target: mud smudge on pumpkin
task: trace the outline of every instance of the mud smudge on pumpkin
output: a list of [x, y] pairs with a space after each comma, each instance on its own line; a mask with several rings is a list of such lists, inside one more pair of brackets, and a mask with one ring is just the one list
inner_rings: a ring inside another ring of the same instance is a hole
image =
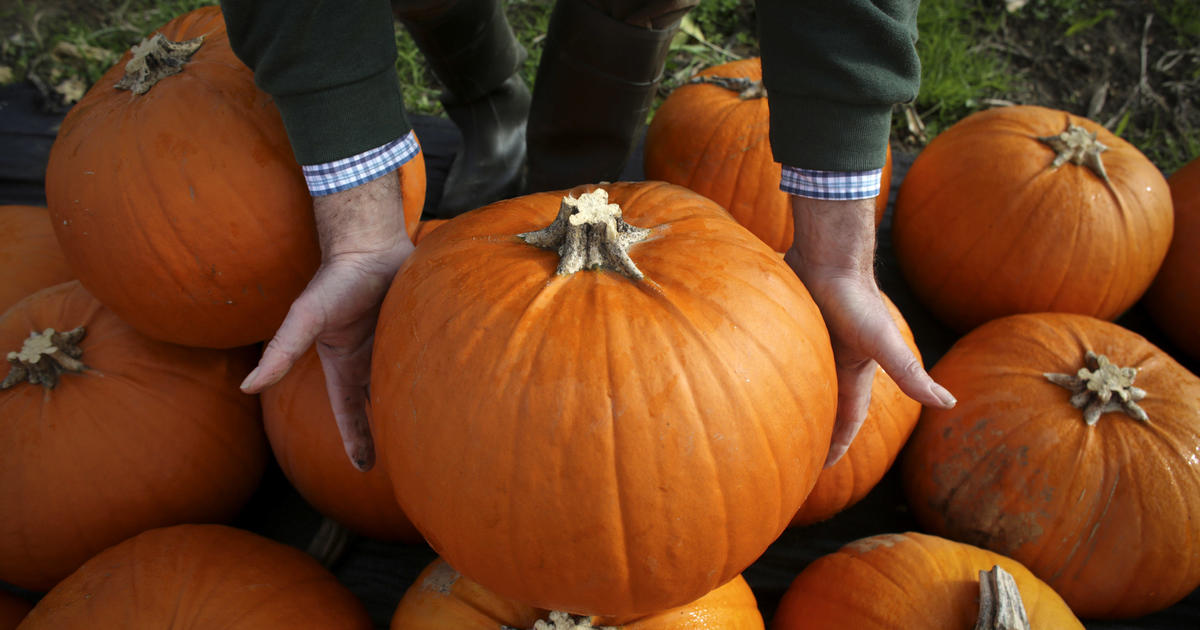
[[421, 590], [433, 591], [443, 595], [450, 595], [453, 586], [457, 581], [462, 576], [448, 564], [443, 561], [438, 563], [431, 571], [429, 575], [424, 579], [421, 585]]

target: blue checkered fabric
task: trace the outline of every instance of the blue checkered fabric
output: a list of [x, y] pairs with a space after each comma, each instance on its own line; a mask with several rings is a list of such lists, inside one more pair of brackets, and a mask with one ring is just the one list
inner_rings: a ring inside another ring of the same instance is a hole
[[368, 182], [381, 176], [394, 171], [416, 156], [420, 149], [414, 133], [410, 131], [407, 135], [381, 146], [347, 158], [320, 164], [302, 166], [302, 171], [312, 196], [323, 196], [346, 190]]
[[852, 200], [874, 198], [880, 194], [882, 169], [848, 172], [805, 169], [783, 166], [781, 177], [780, 189], [788, 193], [809, 198], [829, 200]]

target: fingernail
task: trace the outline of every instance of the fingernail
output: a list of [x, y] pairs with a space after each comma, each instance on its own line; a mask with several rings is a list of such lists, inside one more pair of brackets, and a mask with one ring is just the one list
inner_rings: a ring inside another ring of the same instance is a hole
[[829, 468], [833, 466], [838, 462], [848, 449], [848, 447], [841, 445], [835, 444], [830, 447], [825, 463], [824, 463], [823, 468]]
[[948, 409], [954, 407], [958, 400], [947, 390], [939, 384], [935, 383], [932, 388], [933, 393], [938, 399], [943, 407]]
[[256, 378], [259, 373], [259, 368], [255, 367], [246, 377], [240, 385], [240, 389], [247, 390]]

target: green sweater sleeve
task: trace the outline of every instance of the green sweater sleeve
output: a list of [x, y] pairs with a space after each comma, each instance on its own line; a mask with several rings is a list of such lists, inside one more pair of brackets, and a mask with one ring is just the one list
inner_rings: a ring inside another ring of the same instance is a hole
[[297, 160], [302, 164], [319, 164], [351, 156], [399, 138], [410, 130], [394, 65], [396, 56], [393, 21], [389, 0], [220, 0], [230, 41], [236, 55], [255, 71], [255, 83], [272, 96], [281, 113]]
[[757, 12], [764, 80], [770, 104], [770, 137], [775, 160], [789, 166], [819, 170], [858, 171], [880, 168], [884, 165], [893, 105], [915, 99], [920, 81], [920, 66], [915, 47], [918, 0], [758, 0]]

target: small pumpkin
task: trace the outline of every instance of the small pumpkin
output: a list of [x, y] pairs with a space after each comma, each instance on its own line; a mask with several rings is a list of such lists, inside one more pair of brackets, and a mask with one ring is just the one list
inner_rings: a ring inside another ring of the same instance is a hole
[[[866, 418], [849, 449], [836, 464], [822, 470], [814, 488], [790, 523], [794, 526], [807, 525], [828, 519], [855, 504], [868, 494], [880, 481], [892, 466], [917, 423], [921, 410], [921, 404], [905, 395], [892, 378], [879, 368], [872, 384], [871, 399]], [[893, 302], [884, 294], [884, 299], [892, 317], [912, 352], [920, 361], [920, 353], [907, 322]]]
[[[253, 73], [232, 53], [219, 7], [209, 5], [171, 20], [107, 71], [66, 116], [50, 152], [46, 175], [46, 194], [57, 238], [76, 277], [105, 305], [147, 336], [183, 345], [224, 348], [246, 345], [270, 338], [318, 266], [320, 257], [310, 197], [278, 112], [267, 94], [255, 87]], [[398, 171], [409, 230], [415, 229], [424, 197], [424, 160], [420, 154]], [[166, 68], [161, 77], [147, 71]]]
[[[1015, 560], [990, 551], [951, 540], [914, 532], [870, 536], [847, 544], [838, 551], [815, 560], [798, 575], [783, 596], [773, 618], [771, 630], [933, 630], [962, 629], [993, 630], [1023, 628], [1037, 630], [1083, 630], [1083, 626], [1058, 594]], [[995, 604], [1002, 610], [1019, 606], [1029, 622], [1025, 625], [996, 625], [988, 620], [988, 604]], [[1002, 579], [1010, 586], [992, 598], [996, 584], [987, 582], [980, 588], [981, 572], [995, 576], [994, 566], [1010, 576]]]
[[684, 188], [660, 182], [638, 182], [538, 194], [502, 201], [454, 218], [429, 235], [399, 270], [383, 304], [375, 339], [371, 394], [374, 429], [400, 504], [430, 545], [455, 568], [500, 595], [544, 609], [621, 616], [645, 614], [693, 601], [741, 572], [780, 534], [816, 481], [830, 440], [836, 403], [834, 365], [827, 331], [812, 299], [787, 264], [712, 201]]
[[0, 313], [28, 295], [40, 289], [71, 280], [73, 276], [55, 238], [49, 213], [45, 208], [21, 205], [0, 205], [0, 232], [6, 240], [0, 248], [0, 278], [5, 278], [0, 284]]
[[[674, 89], [657, 110], [647, 130], [644, 152], [644, 169], [647, 179], [660, 180], [684, 186], [712, 199], [730, 212], [736, 220], [777, 251], [786, 251], [792, 243], [794, 227], [789, 195], [779, 189], [782, 165], [774, 160], [769, 141], [768, 97], [762, 85], [761, 59], [751, 58], [726, 63], [703, 70], [689, 82]], [[881, 191], [875, 200], [876, 224], [880, 223], [887, 208], [891, 177], [892, 157], [889, 145], [881, 179]]]
[[0, 388], [0, 514], [0, 580], [31, 590], [44, 592], [97, 552], [145, 529], [183, 522], [210, 522], [231, 520], [256, 489], [268, 456], [256, 397], [243, 394], [237, 386], [257, 358], [254, 348], [227, 350], [188, 348], [156, 341], [137, 332], [102, 305], [75, 280], [31, 294], [0, 317], [0, 348], [8, 352], [9, 370]]
[[902, 182], [895, 204], [892, 231], [896, 258], [903, 275], [921, 302], [942, 322], [962, 333], [996, 317], [1023, 312], [1074, 312], [1112, 321], [1137, 301], [1151, 283], [1167, 251], [1172, 236], [1172, 206], [1167, 184], [1159, 170], [1135, 147], [1094, 122], [1062, 111], [1033, 106], [1014, 106], [985, 110], [964, 118], [939, 135], [920, 152]]
[[1200, 290], [1200, 219], [1200, 157], [1178, 170], [1168, 178], [1174, 209], [1175, 228], [1170, 248], [1154, 282], [1145, 296], [1144, 303], [1153, 320], [1184, 353], [1195, 359], [1200, 359]]
[[299, 550], [241, 529], [211, 525], [180, 525], [149, 530], [100, 552], [45, 595], [21, 625], [21, 630], [91, 630], [95, 628], [121, 628], [127, 630], [156, 630], [173, 627], [216, 628], [227, 630], [371, 630], [372, 624], [362, 603], [315, 560]]
[[1122, 618], [1142, 616], [1170, 606], [1200, 585], [1200, 469], [1195, 462], [1200, 449], [1200, 379], [1144, 338], [1113, 323], [1079, 314], [1020, 314], [994, 320], [963, 336], [933, 367], [930, 374], [959, 398], [953, 410], [926, 408], [906, 448], [902, 474], [910, 507], [923, 527], [933, 533], [988, 548], [1018, 560], [1057, 590], [1082, 618]]
[[[329, 401], [322, 365], [315, 349], [310, 349], [295, 364], [282, 380], [261, 394], [264, 424], [270, 445], [281, 470], [301, 495], [318, 511], [356, 532], [375, 539], [419, 542], [420, 537], [395, 500], [391, 483], [381, 464], [364, 473], [355, 469], [346, 456]], [[382, 450], [377, 455], [384, 457]]]
[[764, 625], [753, 591], [740, 575], [691, 603], [632, 619], [574, 616], [564, 612], [541, 610], [497, 595], [456, 571], [440, 557], [426, 567], [404, 594], [391, 620], [390, 630], [494, 630], [501, 628], [535, 630], [560, 628], [610, 630], [763, 630]]

